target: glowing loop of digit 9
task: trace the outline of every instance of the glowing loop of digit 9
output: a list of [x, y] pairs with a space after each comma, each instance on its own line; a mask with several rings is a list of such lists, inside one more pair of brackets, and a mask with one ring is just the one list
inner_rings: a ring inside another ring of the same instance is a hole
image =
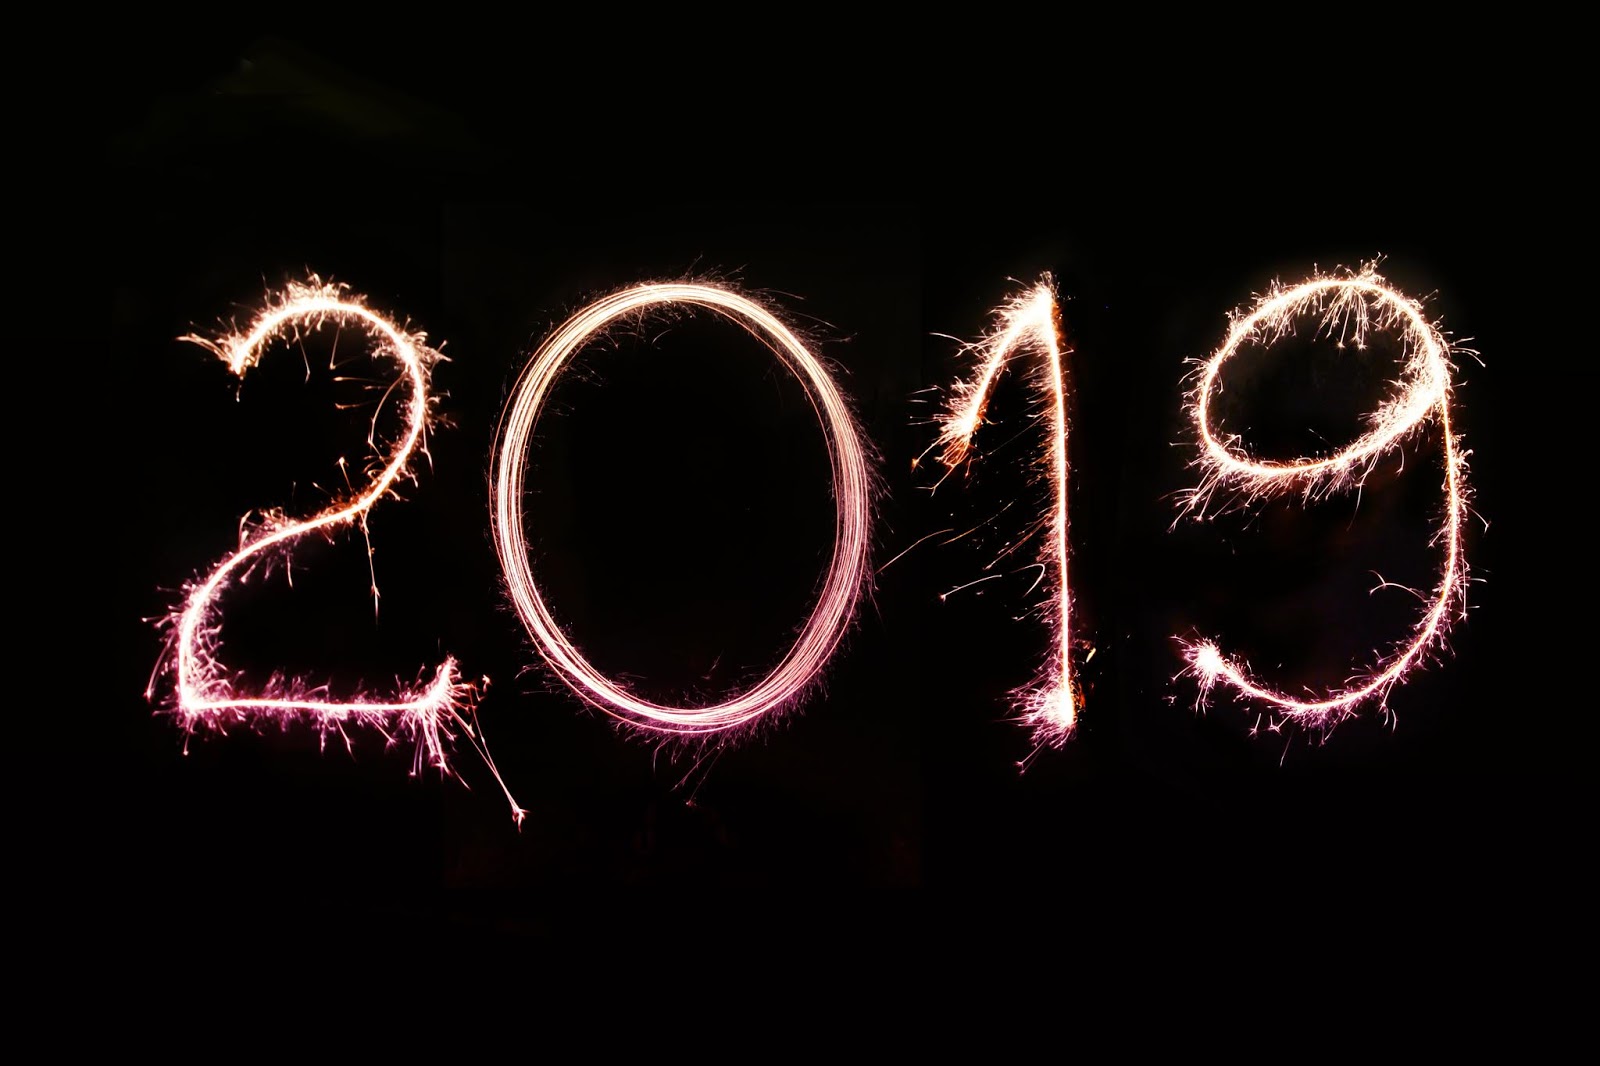
[[[426, 346], [424, 334], [411, 334], [375, 312], [339, 284], [324, 284], [314, 274], [306, 284], [292, 284], [270, 299], [246, 331], [211, 339], [192, 335], [180, 338], [203, 346], [221, 358], [241, 379], [273, 341], [292, 342], [328, 323], [358, 325], [374, 344], [373, 357], [391, 357], [402, 370], [409, 388], [405, 432], [393, 446], [382, 468], [359, 494], [336, 502], [312, 517], [296, 521], [275, 510], [264, 514], [259, 524], [242, 529], [240, 548], [216, 566], [205, 579], [189, 587], [183, 608], [166, 621], [173, 628], [170, 670], [175, 674], [176, 710], [189, 731], [204, 722], [221, 728], [231, 721], [309, 717], [325, 732], [349, 723], [373, 726], [389, 737], [394, 728], [417, 743], [413, 773], [426, 761], [448, 774], [447, 746], [453, 738], [451, 723], [460, 728], [478, 749], [504, 792], [506, 786], [465, 716], [475, 699], [475, 687], [462, 681], [455, 658], [447, 656], [427, 686], [408, 689], [387, 700], [360, 696], [344, 702], [326, 698], [326, 688], [295, 679], [273, 678], [259, 696], [237, 693], [229, 672], [216, 657], [221, 625], [218, 599], [234, 580], [247, 580], [254, 568], [281, 559], [296, 539], [317, 531], [326, 535], [358, 525], [365, 534], [369, 511], [403, 479], [411, 477], [410, 460], [423, 442], [430, 417], [429, 370], [441, 356]], [[506, 791], [515, 818], [520, 822], [524, 813]]]
[[[1313, 726], [1325, 726], [1351, 714], [1369, 698], [1381, 702], [1444, 634], [1456, 612], [1464, 612], [1467, 571], [1461, 540], [1467, 507], [1466, 460], [1451, 427], [1451, 347], [1438, 328], [1425, 317], [1420, 304], [1389, 287], [1370, 266], [1355, 274], [1314, 278], [1292, 287], [1276, 287], [1246, 314], [1237, 316], [1225, 341], [1203, 367], [1188, 409], [1199, 434], [1201, 482], [1186, 494], [1183, 509], [1201, 514], [1216, 491], [1225, 486], [1240, 488], [1248, 500], [1294, 491], [1309, 500], [1358, 487], [1378, 460], [1435, 416], [1443, 437], [1446, 510], [1439, 534], [1445, 542], [1445, 561], [1427, 611], [1410, 636], [1370, 670], [1322, 699], [1303, 699], [1268, 688], [1209, 641], [1186, 643], [1186, 658], [1201, 683], [1202, 699], [1219, 680], [1245, 696], [1268, 703], [1277, 713]], [[1369, 418], [1370, 429], [1346, 448], [1326, 457], [1285, 462], [1262, 462], [1244, 453], [1238, 438], [1220, 439], [1212, 430], [1209, 411], [1223, 365], [1248, 340], [1268, 347], [1293, 331], [1298, 319], [1318, 315], [1321, 334], [1361, 346], [1373, 330], [1397, 332], [1402, 344], [1402, 372], [1395, 393]]]
[[[871, 482], [867, 457], [847, 404], [824, 366], [782, 322], [763, 306], [730, 290], [704, 283], [643, 284], [600, 299], [568, 319], [541, 345], [522, 372], [499, 427], [491, 505], [495, 540], [513, 602], [544, 660], [580, 698], [626, 724], [651, 732], [683, 735], [710, 734], [737, 729], [792, 704], [818, 676], [848, 628], [866, 580]], [[818, 598], [797, 640], [777, 666], [746, 692], [711, 706], [671, 707], [635, 696], [600, 673], [561, 630], [543, 599], [531, 566], [522, 510], [528, 447], [539, 418], [562, 371], [578, 352], [618, 320], [670, 305], [706, 308], [735, 322], [766, 347], [797, 377], [818, 415], [826, 436], [836, 508], [835, 540], [832, 558]]]
[[977, 378], [956, 385], [935, 446], [942, 446], [940, 461], [952, 471], [966, 461], [976, 432], [983, 422], [993, 383], [1010, 356], [1030, 348], [1040, 357], [1044, 372], [1037, 377], [1051, 413], [1050, 426], [1053, 440], [1048, 474], [1054, 497], [1049, 544], [1041, 556], [1045, 579], [1053, 580], [1057, 590], [1056, 648], [1038, 680], [1022, 694], [1023, 722], [1033, 727], [1035, 743], [1060, 747], [1075, 730], [1081, 700], [1073, 674], [1070, 618], [1072, 604], [1068, 581], [1069, 540], [1067, 431], [1068, 427], [1063, 359], [1059, 328], [1057, 300], [1048, 277], [997, 312], [998, 326], [990, 336], [972, 347], [982, 361]]

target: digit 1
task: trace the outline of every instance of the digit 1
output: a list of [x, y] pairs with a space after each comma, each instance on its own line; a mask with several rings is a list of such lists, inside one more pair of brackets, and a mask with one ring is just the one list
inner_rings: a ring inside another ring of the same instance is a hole
[[955, 383], [935, 446], [948, 473], [968, 460], [975, 435], [982, 424], [994, 383], [1007, 362], [1017, 353], [1030, 354], [1041, 360], [1035, 382], [1050, 413], [1051, 446], [1047, 463], [1054, 498], [1047, 544], [1041, 553], [1042, 578], [1054, 588], [1055, 616], [1053, 650], [1033, 683], [1019, 691], [1023, 723], [1032, 727], [1035, 745], [1061, 747], [1076, 730], [1082, 699], [1074, 676], [1072, 642], [1072, 598], [1069, 585], [1068, 426], [1064, 356], [1072, 353], [1061, 341], [1058, 302], [1049, 276], [999, 310], [993, 331], [970, 348], [979, 358], [979, 371], [973, 379]]

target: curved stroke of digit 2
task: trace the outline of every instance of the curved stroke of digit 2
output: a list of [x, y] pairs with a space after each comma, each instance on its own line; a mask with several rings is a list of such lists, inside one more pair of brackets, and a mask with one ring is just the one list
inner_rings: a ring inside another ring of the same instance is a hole
[[[373, 358], [388, 357], [398, 364], [409, 387], [405, 431], [361, 493], [336, 501], [310, 518], [294, 519], [275, 509], [242, 526], [240, 547], [200, 581], [187, 587], [184, 606], [164, 621], [171, 631], [170, 649], [159, 665], [175, 674], [175, 709], [189, 732], [202, 723], [221, 729], [234, 720], [309, 718], [325, 733], [351, 723], [373, 726], [391, 740], [393, 728], [417, 742], [413, 774], [428, 760], [443, 773], [452, 772], [446, 755], [453, 725], [460, 728], [484, 758], [520, 824], [525, 814], [511, 795], [468, 718], [478, 690], [462, 680], [454, 657], [447, 657], [427, 686], [406, 689], [388, 700], [359, 696], [344, 702], [327, 698], [326, 688], [275, 676], [260, 695], [238, 694], [229, 672], [217, 658], [221, 625], [219, 598], [234, 581], [246, 581], [257, 566], [268, 566], [285, 557], [296, 539], [317, 531], [326, 535], [358, 526], [366, 535], [369, 511], [403, 479], [412, 478], [411, 458], [424, 443], [434, 401], [427, 388], [430, 369], [443, 356], [426, 345], [424, 333], [411, 333], [372, 310], [340, 284], [324, 283], [313, 274], [305, 284], [295, 283], [269, 298], [248, 328], [213, 339], [192, 335], [179, 338], [211, 350], [241, 379], [274, 341], [292, 343], [328, 323], [361, 327], [373, 345]], [[378, 594], [374, 577], [372, 589], [375, 608]], [[155, 698], [154, 680], [146, 697]]]
[[1007, 361], [1016, 353], [1030, 351], [1039, 356], [1045, 371], [1036, 377], [1051, 413], [1050, 426], [1054, 442], [1048, 469], [1054, 497], [1049, 543], [1040, 556], [1045, 579], [1053, 580], [1056, 590], [1055, 649], [1036, 681], [1022, 691], [1023, 721], [1034, 729], [1035, 744], [1061, 747], [1075, 731], [1081, 699], [1073, 672], [1071, 626], [1072, 601], [1068, 581], [1069, 556], [1067, 415], [1063, 357], [1071, 352], [1061, 346], [1058, 302], [1049, 276], [996, 312], [997, 324], [989, 336], [971, 347], [981, 361], [977, 377], [956, 383], [934, 447], [941, 447], [940, 461], [951, 472], [967, 460], [976, 431], [982, 425], [994, 382]]
[[[1204, 364], [1187, 408], [1199, 435], [1201, 481], [1182, 500], [1183, 511], [1202, 515], [1219, 488], [1239, 489], [1245, 501], [1296, 491], [1307, 501], [1358, 488], [1380, 458], [1436, 417], [1443, 437], [1446, 509], [1439, 535], [1445, 542], [1444, 564], [1427, 611], [1408, 637], [1372, 668], [1321, 699], [1300, 698], [1273, 689], [1254, 679], [1243, 664], [1226, 656], [1211, 641], [1183, 642], [1190, 669], [1200, 680], [1202, 701], [1220, 680], [1244, 696], [1267, 703], [1274, 713], [1313, 727], [1327, 727], [1352, 714], [1367, 700], [1385, 701], [1388, 694], [1444, 635], [1456, 615], [1464, 614], [1468, 571], [1462, 544], [1468, 497], [1465, 454], [1451, 427], [1452, 348], [1438, 327], [1427, 319], [1420, 304], [1391, 288], [1370, 264], [1359, 271], [1312, 278], [1289, 288], [1277, 285], [1246, 313], [1236, 314], [1224, 343]], [[1221, 367], [1249, 340], [1267, 348], [1295, 330], [1297, 321], [1315, 317], [1319, 335], [1362, 348], [1373, 331], [1398, 333], [1402, 346], [1402, 371], [1395, 391], [1369, 419], [1369, 430], [1345, 449], [1324, 457], [1267, 463], [1249, 456], [1237, 435], [1220, 439], [1211, 426], [1210, 402], [1220, 387]]]
[[[540, 346], [522, 372], [500, 425], [490, 501], [495, 539], [513, 601], [542, 658], [581, 699], [623, 723], [649, 733], [685, 736], [721, 734], [748, 727], [793, 704], [819, 675], [847, 630], [867, 579], [871, 480], [868, 458], [848, 406], [825, 367], [775, 314], [747, 297], [718, 286], [688, 282], [642, 284], [591, 303], [567, 320]], [[560, 373], [586, 345], [604, 334], [611, 325], [657, 308], [699, 307], [727, 317], [759, 341], [797, 377], [818, 416], [826, 436], [836, 508], [835, 540], [832, 558], [818, 598], [793, 647], [765, 677], [742, 694], [704, 707], [671, 707], [636, 696], [599, 672], [559, 627], [544, 600], [532, 570], [522, 513], [528, 445]]]

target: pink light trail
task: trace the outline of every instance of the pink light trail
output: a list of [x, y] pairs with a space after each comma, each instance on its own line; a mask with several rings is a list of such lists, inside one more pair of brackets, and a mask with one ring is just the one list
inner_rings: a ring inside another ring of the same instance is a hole
[[[1216, 492], [1224, 486], [1241, 490], [1246, 502], [1296, 491], [1308, 502], [1360, 487], [1379, 459], [1436, 418], [1443, 438], [1446, 512], [1437, 535], [1445, 541], [1445, 560], [1427, 611], [1409, 635], [1375, 665], [1321, 698], [1302, 698], [1283, 693], [1254, 678], [1242, 662], [1227, 657], [1213, 641], [1182, 642], [1190, 671], [1200, 680], [1202, 702], [1219, 681], [1246, 697], [1267, 703], [1276, 715], [1324, 729], [1351, 715], [1369, 699], [1384, 705], [1391, 690], [1443, 639], [1452, 621], [1466, 612], [1467, 566], [1462, 545], [1469, 493], [1466, 480], [1466, 456], [1451, 426], [1452, 347], [1418, 302], [1390, 287], [1375, 271], [1375, 263], [1356, 271], [1316, 277], [1291, 287], [1276, 285], [1246, 313], [1236, 313], [1224, 343], [1203, 365], [1187, 406], [1199, 437], [1199, 484], [1183, 496], [1182, 509], [1202, 517]], [[1211, 426], [1210, 407], [1223, 365], [1248, 341], [1267, 348], [1295, 331], [1297, 321], [1315, 316], [1318, 335], [1363, 347], [1372, 331], [1397, 332], [1402, 346], [1402, 370], [1394, 392], [1369, 418], [1370, 429], [1345, 448], [1327, 456], [1269, 463], [1250, 457], [1238, 435], [1220, 439]]]
[[[367, 535], [368, 513], [403, 480], [415, 480], [409, 462], [424, 443], [434, 401], [427, 388], [432, 366], [444, 356], [427, 346], [424, 333], [411, 333], [370, 309], [341, 284], [325, 283], [314, 275], [269, 297], [248, 328], [212, 339], [195, 335], [181, 337], [214, 353], [241, 379], [275, 341], [290, 344], [330, 323], [360, 327], [372, 343], [372, 357], [394, 359], [409, 387], [405, 430], [362, 492], [334, 502], [310, 518], [294, 519], [275, 508], [241, 524], [240, 546], [199, 581], [187, 586], [183, 606], [162, 622], [169, 630], [169, 646], [146, 693], [153, 702], [157, 695], [156, 677], [168, 672], [174, 676], [174, 709], [189, 734], [202, 723], [224, 731], [228, 723], [265, 719], [286, 722], [303, 718], [313, 721], [324, 736], [349, 724], [371, 726], [392, 743], [396, 732], [416, 742], [413, 775], [429, 762], [445, 774], [453, 773], [446, 754], [457, 727], [479, 751], [507, 799], [519, 825], [526, 814], [511, 795], [469, 718], [478, 696], [477, 686], [462, 680], [456, 659], [447, 656], [428, 685], [407, 687], [391, 698], [355, 697], [349, 700], [329, 699], [327, 686], [274, 675], [259, 694], [238, 691], [235, 676], [217, 659], [221, 627], [220, 598], [235, 581], [245, 582], [256, 569], [285, 558], [296, 539], [315, 532], [328, 536], [355, 526]], [[378, 591], [374, 576], [372, 591], [376, 610]], [[375, 436], [369, 432], [368, 443], [377, 451]]]
[[[871, 477], [868, 457], [848, 406], [825, 366], [779, 318], [759, 303], [721, 286], [683, 282], [638, 285], [603, 298], [575, 313], [542, 343], [521, 373], [499, 427], [491, 494], [492, 527], [511, 597], [543, 660], [582, 700], [623, 723], [649, 733], [685, 736], [720, 734], [752, 725], [793, 705], [820, 674], [847, 631], [868, 578]], [[818, 598], [797, 639], [778, 665], [744, 693], [704, 707], [676, 707], [657, 703], [631, 693], [598, 671], [559, 627], [546, 604], [531, 567], [523, 510], [528, 448], [546, 403], [562, 371], [580, 351], [618, 322], [669, 307], [704, 308], [735, 322], [779, 359], [804, 388], [826, 435], [836, 507], [835, 539], [832, 558]]]
[[1072, 352], [1061, 344], [1058, 304], [1052, 281], [1048, 276], [996, 312], [996, 325], [989, 335], [968, 349], [978, 356], [980, 368], [976, 378], [956, 382], [934, 447], [941, 447], [940, 460], [950, 472], [968, 460], [975, 435], [982, 424], [994, 383], [1007, 362], [1017, 353], [1037, 355], [1044, 371], [1035, 378], [1050, 412], [1049, 425], [1053, 440], [1047, 472], [1054, 499], [1049, 542], [1040, 557], [1045, 576], [1055, 587], [1054, 650], [1034, 682], [1020, 691], [1023, 722], [1032, 727], [1035, 744], [1060, 748], [1075, 730], [1082, 701], [1074, 675], [1071, 628], [1072, 598], [1068, 581], [1069, 544], [1067, 414], [1063, 357]]

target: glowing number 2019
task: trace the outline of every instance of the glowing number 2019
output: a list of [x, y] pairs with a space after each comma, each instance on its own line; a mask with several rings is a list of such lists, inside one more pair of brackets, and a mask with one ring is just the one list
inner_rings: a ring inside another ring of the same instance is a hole
[[[329, 323], [360, 327], [374, 345], [373, 354], [396, 361], [409, 388], [404, 433], [392, 446], [381, 468], [359, 493], [337, 501], [311, 517], [295, 519], [273, 509], [242, 531], [240, 547], [187, 589], [185, 603], [169, 618], [171, 647], [161, 663], [173, 674], [174, 709], [190, 732], [199, 724], [223, 725], [241, 720], [310, 718], [325, 732], [352, 723], [397, 730], [416, 741], [416, 770], [425, 759], [448, 772], [447, 744], [457, 726], [487, 755], [464, 716], [471, 708], [475, 688], [462, 681], [455, 658], [447, 657], [429, 684], [385, 699], [362, 696], [343, 701], [327, 698], [325, 689], [294, 679], [275, 678], [256, 694], [239, 692], [229, 670], [216, 658], [221, 626], [220, 598], [233, 582], [246, 579], [255, 569], [282, 560], [297, 539], [316, 532], [328, 535], [357, 526], [365, 532], [369, 511], [403, 479], [411, 477], [410, 461], [422, 443], [430, 418], [429, 371], [440, 355], [426, 346], [424, 334], [407, 332], [334, 284], [325, 284], [313, 275], [307, 284], [293, 284], [269, 301], [247, 330], [212, 339], [192, 335], [182, 338], [208, 348], [242, 378], [274, 341], [292, 341]], [[507, 793], [519, 821], [523, 813]]]
[[[644, 284], [601, 299], [569, 318], [540, 346], [522, 372], [499, 424], [490, 497], [494, 538], [514, 604], [544, 660], [581, 699], [632, 727], [663, 734], [711, 734], [746, 726], [793, 703], [824, 667], [847, 629], [866, 579], [871, 495], [868, 461], [849, 409], [825, 367], [771, 311], [742, 295], [710, 284]], [[712, 705], [695, 708], [665, 706], [635, 695], [600, 673], [558, 626], [542, 596], [531, 567], [523, 513], [527, 452], [539, 418], [561, 372], [583, 347], [620, 319], [671, 306], [701, 307], [731, 319], [770, 350], [799, 380], [821, 421], [827, 440], [837, 512], [833, 555], [819, 597], [796, 642], [775, 668], [746, 692]]]
[[1067, 439], [1068, 435], [1064, 354], [1060, 339], [1057, 300], [1048, 277], [998, 312], [998, 325], [990, 336], [973, 347], [982, 361], [978, 376], [955, 386], [936, 447], [941, 446], [940, 460], [952, 471], [967, 459], [973, 438], [982, 422], [993, 384], [1009, 357], [1028, 347], [1040, 357], [1042, 370], [1037, 378], [1052, 416], [1049, 421], [1053, 442], [1048, 474], [1055, 498], [1048, 547], [1040, 554], [1045, 579], [1054, 582], [1057, 603], [1056, 646], [1037, 682], [1023, 692], [1023, 721], [1033, 727], [1035, 743], [1061, 746], [1075, 730], [1081, 700], [1074, 677], [1070, 618], [1072, 602], [1068, 581], [1069, 540]]
[[[1313, 278], [1292, 287], [1277, 287], [1234, 321], [1226, 339], [1203, 367], [1188, 407], [1199, 437], [1201, 481], [1185, 499], [1185, 508], [1201, 514], [1217, 489], [1233, 486], [1250, 500], [1293, 491], [1308, 499], [1358, 487], [1375, 462], [1418, 428], [1436, 418], [1443, 438], [1446, 507], [1440, 535], [1445, 544], [1445, 561], [1425, 614], [1409, 636], [1376, 665], [1343, 688], [1319, 698], [1299, 698], [1267, 687], [1208, 640], [1186, 645], [1187, 659], [1205, 694], [1220, 681], [1246, 697], [1266, 703], [1274, 713], [1311, 725], [1327, 725], [1351, 714], [1366, 700], [1381, 701], [1444, 633], [1456, 612], [1464, 610], [1467, 569], [1461, 545], [1467, 498], [1465, 457], [1451, 428], [1451, 347], [1436, 326], [1425, 317], [1419, 304], [1391, 288], [1370, 268], [1347, 276]], [[1369, 431], [1341, 451], [1320, 458], [1286, 462], [1266, 462], [1250, 457], [1237, 438], [1220, 439], [1213, 431], [1209, 409], [1224, 365], [1247, 340], [1271, 346], [1307, 317], [1316, 317], [1321, 334], [1361, 346], [1373, 330], [1397, 332], [1402, 346], [1402, 376], [1395, 392], [1371, 418]]]
[[[544, 660], [580, 698], [631, 727], [661, 735], [709, 735], [745, 728], [794, 704], [837, 649], [865, 588], [872, 493], [868, 458], [849, 408], [826, 368], [773, 312], [747, 297], [714, 284], [672, 283], [630, 287], [583, 308], [547, 337], [521, 372], [496, 434], [490, 497], [492, 532], [513, 602]], [[524, 520], [526, 459], [540, 416], [560, 375], [582, 349], [617, 323], [669, 308], [705, 309], [736, 323], [784, 364], [804, 389], [826, 436], [836, 510], [833, 554], [813, 610], [780, 663], [749, 690], [707, 707], [674, 707], [642, 698], [598, 672], [557, 625], [534, 578]], [[1461, 542], [1468, 500], [1465, 457], [1451, 427], [1451, 346], [1417, 303], [1391, 288], [1371, 268], [1276, 288], [1235, 320], [1222, 346], [1203, 365], [1188, 404], [1199, 442], [1200, 483], [1185, 495], [1185, 510], [1202, 514], [1220, 488], [1236, 489], [1246, 500], [1295, 491], [1310, 499], [1359, 486], [1376, 461], [1435, 418], [1443, 435], [1445, 562], [1424, 615], [1408, 637], [1366, 673], [1322, 698], [1300, 698], [1269, 688], [1208, 640], [1185, 644], [1186, 659], [1205, 696], [1220, 682], [1288, 719], [1324, 726], [1386, 696], [1438, 641], [1464, 605], [1467, 573]], [[364, 488], [305, 519], [270, 510], [243, 530], [239, 548], [186, 590], [185, 601], [167, 620], [170, 639], [156, 676], [171, 675], [171, 708], [187, 727], [262, 719], [310, 719], [325, 733], [355, 722], [416, 740], [417, 758], [448, 771], [446, 748], [459, 728], [505, 788], [468, 716], [475, 692], [448, 657], [429, 684], [386, 698], [329, 699], [325, 688], [277, 677], [258, 692], [243, 692], [216, 656], [221, 626], [220, 598], [233, 583], [283, 558], [298, 537], [366, 528], [368, 512], [404, 478], [430, 424], [428, 375], [439, 353], [347, 292], [314, 277], [271, 298], [247, 329], [214, 339], [185, 337], [213, 351], [241, 378], [274, 341], [292, 341], [329, 323], [359, 327], [373, 345], [373, 357], [394, 359], [408, 388], [405, 428]], [[1309, 317], [1321, 334], [1362, 345], [1373, 330], [1396, 334], [1402, 346], [1402, 374], [1393, 394], [1370, 419], [1371, 428], [1347, 448], [1319, 458], [1276, 463], [1251, 457], [1238, 438], [1215, 433], [1210, 409], [1225, 364], [1248, 340], [1269, 348]], [[1052, 417], [1049, 477], [1055, 502], [1040, 566], [1057, 591], [1056, 647], [1037, 680], [1023, 695], [1024, 716], [1039, 744], [1060, 745], [1074, 732], [1082, 703], [1074, 675], [1068, 560], [1067, 394], [1056, 297], [1047, 278], [999, 311], [995, 330], [975, 347], [982, 365], [973, 380], [957, 383], [935, 447], [950, 471], [966, 461], [996, 380], [1009, 358], [1025, 351], [1039, 356], [1039, 383]]]

